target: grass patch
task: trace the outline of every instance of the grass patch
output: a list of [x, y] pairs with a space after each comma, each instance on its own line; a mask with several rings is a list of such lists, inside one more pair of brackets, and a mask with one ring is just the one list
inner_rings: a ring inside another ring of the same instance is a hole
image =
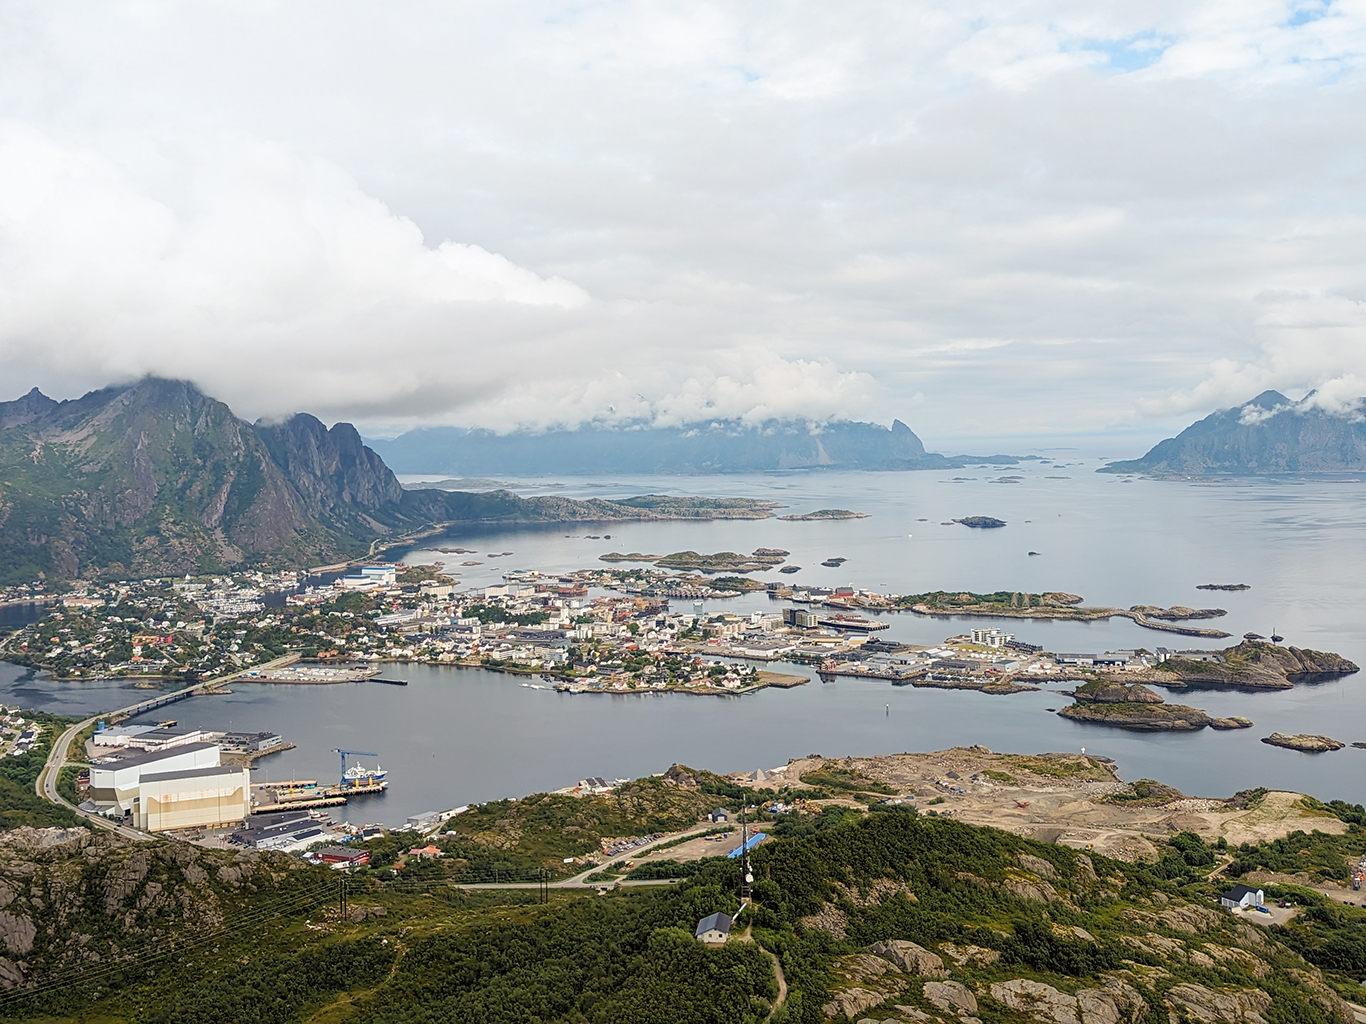
[[867, 792], [893, 796], [897, 791], [889, 785], [874, 779], [856, 770], [830, 765], [825, 765], [820, 768], [808, 772], [800, 776], [800, 781], [809, 785], [846, 793], [855, 792]]

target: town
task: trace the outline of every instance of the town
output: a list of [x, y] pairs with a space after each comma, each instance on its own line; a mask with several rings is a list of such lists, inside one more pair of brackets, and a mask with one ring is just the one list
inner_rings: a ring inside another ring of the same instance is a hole
[[[0, 656], [65, 679], [131, 678], [151, 690], [247, 669], [243, 682], [327, 683], [357, 679], [356, 669], [388, 661], [474, 666], [541, 677], [571, 692], [667, 691], [720, 694], [804, 683], [808, 676], [765, 671], [760, 665], [778, 661], [813, 667], [822, 676], [868, 676], [902, 684], [996, 690], [1098, 670], [1143, 669], [1166, 659], [1167, 649], [1050, 654], [999, 629], [975, 629], [931, 647], [878, 640], [891, 614], [909, 610], [896, 597], [848, 587], [803, 589], [741, 577], [749, 587], [725, 589], [727, 581], [658, 569], [593, 568], [556, 576], [529, 570], [509, 570], [501, 583], [465, 590], [437, 565], [372, 564], [324, 580], [287, 572], [78, 585], [63, 595], [45, 597], [50, 613], [0, 640]], [[716, 601], [763, 589], [776, 607], [742, 614], [714, 610]], [[319, 667], [253, 672], [252, 666], [284, 659], [314, 663]], [[1186, 660], [1218, 658], [1212, 651], [1186, 651]]]

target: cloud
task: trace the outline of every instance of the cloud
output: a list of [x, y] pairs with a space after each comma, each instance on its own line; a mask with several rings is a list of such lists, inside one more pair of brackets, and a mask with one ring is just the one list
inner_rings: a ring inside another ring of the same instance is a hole
[[426, 421], [510, 426], [629, 419], [856, 415], [888, 422], [913, 402], [919, 432], [991, 435], [1171, 426], [1273, 387], [1344, 403], [1363, 366], [1359, 283], [1366, 272], [1366, 140], [1358, 126], [1366, 87], [1366, 11], [1357, 4], [1249, 1], [869, 3], [852, 10], [806, 0], [766, 6], [539, 0], [499, 5], [321, 3], [182, 5], [155, 1], [134, 5], [9, 5], [0, 20], [0, 380], [66, 394], [149, 371], [191, 377], [251, 417], [305, 409], [380, 430]]

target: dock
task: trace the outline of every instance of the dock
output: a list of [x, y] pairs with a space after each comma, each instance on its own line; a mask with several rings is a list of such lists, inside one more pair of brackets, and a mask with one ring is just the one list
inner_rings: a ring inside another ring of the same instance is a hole
[[889, 623], [857, 615], [836, 614], [832, 616], [824, 616], [817, 619], [819, 625], [839, 629], [861, 631], [875, 631], [889, 628]]
[[393, 679], [380, 677], [376, 676], [370, 680], [372, 682], [398, 686], [407, 686], [409, 682], [405, 679]]
[[292, 780], [285, 782], [252, 784], [253, 813], [266, 813], [272, 811], [343, 805], [350, 796], [383, 793], [388, 787], [384, 781], [362, 785], [338, 785], [320, 786], [316, 780]]

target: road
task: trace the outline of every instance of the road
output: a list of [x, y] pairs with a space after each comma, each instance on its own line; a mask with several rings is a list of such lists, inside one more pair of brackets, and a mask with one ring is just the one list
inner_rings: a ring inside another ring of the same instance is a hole
[[[168, 703], [167, 698], [182, 699], [204, 689], [228, 682], [243, 674], [247, 669], [241, 669], [228, 674], [212, 678], [170, 693], [162, 693], [124, 708], [100, 713], [70, 726], [54, 741], [48, 758], [34, 786], [38, 796], [68, 809], [84, 818], [91, 824], [131, 839], [150, 839], [150, 835], [134, 828], [114, 822], [102, 815], [84, 811], [65, 800], [58, 792], [57, 785], [62, 769], [68, 762], [67, 757], [71, 743], [78, 734], [99, 720], [121, 716], [132, 716]], [[291, 654], [267, 663], [251, 666], [250, 670], [257, 671], [281, 667], [299, 660], [297, 655]]]
[[[592, 866], [570, 878], [548, 883], [549, 888], [575, 888], [587, 885], [595, 886], [604, 885], [610, 886], [618, 884], [634, 886], [645, 885], [670, 884], [677, 880], [671, 879], [591, 882], [586, 881], [590, 875], [610, 869], [650, 851], [658, 845], [680, 839], [702, 835], [715, 826], [710, 822], [687, 831], [665, 836], [655, 841], [633, 849], [628, 853], [604, 864]], [[474, 883], [456, 886], [465, 889], [512, 889], [523, 888], [532, 889], [541, 887], [542, 883], [534, 882]]]

